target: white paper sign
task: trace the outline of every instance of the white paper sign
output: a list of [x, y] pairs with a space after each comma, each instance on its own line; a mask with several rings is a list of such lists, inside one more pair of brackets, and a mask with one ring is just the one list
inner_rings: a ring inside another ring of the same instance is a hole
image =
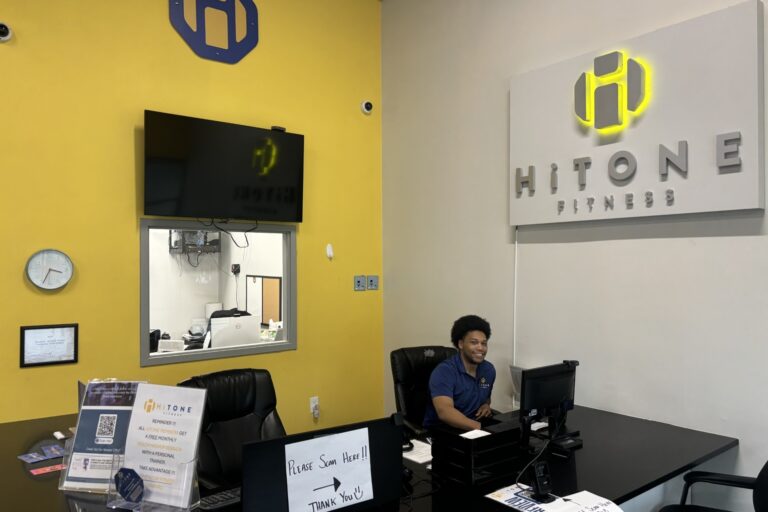
[[287, 486], [289, 501], [289, 512], [315, 512], [321, 510], [334, 510], [373, 499], [368, 429], [362, 428], [355, 430], [286, 445], [285, 452]]
[[468, 431], [459, 435], [467, 439], [475, 439], [489, 435], [492, 433], [479, 429]]
[[75, 327], [64, 327], [62, 328], [38, 329], [29, 329], [24, 332], [24, 360], [25, 364], [37, 364], [49, 362], [70, 361], [74, 358]]
[[196, 463], [197, 449], [205, 400], [205, 390], [192, 388], [156, 385], [141, 383], [138, 388], [126, 442], [124, 467], [133, 469], [142, 477], [145, 487], [144, 501], [187, 508], [193, 472]]
[[621, 508], [610, 500], [596, 495], [588, 491], [582, 491], [577, 493], [572, 494], [567, 497], [571, 503], [578, 506], [577, 512], [621, 512]]

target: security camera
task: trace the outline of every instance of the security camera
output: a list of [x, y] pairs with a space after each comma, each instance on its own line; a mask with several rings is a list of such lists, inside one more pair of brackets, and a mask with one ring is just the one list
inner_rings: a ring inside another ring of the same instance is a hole
[[12, 32], [9, 26], [2, 22], [0, 22], [0, 42], [4, 42], [9, 40], [12, 36]]
[[361, 103], [361, 110], [364, 114], [368, 115], [372, 113], [373, 107], [373, 103], [370, 101], [366, 100]]

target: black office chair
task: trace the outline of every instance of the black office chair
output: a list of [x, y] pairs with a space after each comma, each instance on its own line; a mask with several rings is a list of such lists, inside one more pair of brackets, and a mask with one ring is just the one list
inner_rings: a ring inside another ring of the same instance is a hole
[[404, 422], [411, 435], [417, 437], [423, 437], [427, 433], [422, 425], [427, 404], [431, 400], [429, 390], [429, 379], [434, 368], [441, 362], [457, 353], [456, 348], [443, 346], [423, 346], [402, 348], [392, 351], [390, 355], [397, 411], [404, 417]]
[[276, 395], [270, 373], [262, 369], [238, 369], [222, 371], [194, 377], [180, 383], [179, 386], [205, 388], [207, 392], [198, 456], [198, 470], [200, 483], [208, 488], [240, 486], [242, 463], [242, 445], [249, 442], [286, 436], [286, 432], [276, 409]]
[[768, 512], [768, 461], [756, 477], [748, 477], [710, 472], [694, 471], [687, 473], [684, 477], [684, 485], [680, 505], [670, 505], [662, 507], [659, 512], [728, 512], [723, 510], [697, 505], [686, 504], [689, 488], [695, 483], [707, 483], [753, 490], [753, 503], [755, 512]]

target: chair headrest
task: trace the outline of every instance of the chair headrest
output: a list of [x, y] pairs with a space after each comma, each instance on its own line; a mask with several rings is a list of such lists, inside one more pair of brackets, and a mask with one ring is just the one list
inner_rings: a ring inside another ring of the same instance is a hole
[[178, 385], [190, 387], [205, 388], [207, 392], [204, 426], [214, 422], [226, 421], [245, 416], [252, 413], [264, 418], [276, 408], [276, 395], [270, 374], [267, 370], [259, 369], [238, 369], [224, 371], [193, 377]]
[[414, 374], [427, 373], [427, 380], [433, 368], [444, 360], [456, 354], [456, 349], [452, 347], [440, 346], [421, 346], [419, 347], [408, 347], [395, 350], [391, 354], [391, 359], [393, 375], [395, 382], [401, 382], [412, 379]]

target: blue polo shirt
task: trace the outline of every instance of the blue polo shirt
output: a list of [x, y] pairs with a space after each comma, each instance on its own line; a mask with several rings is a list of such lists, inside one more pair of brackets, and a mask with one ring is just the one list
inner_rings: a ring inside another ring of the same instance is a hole
[[[440, 363], [432, 372], [429, 383], [430, 399], [439, 396], [447, 396], [452, 398], [456, 409], [469, 418], [473, 418], [480, 405], [489, 401], [496, 374], [494, 366], [489, 361], [484, 361], [477, 366], [476, 377], [471, 376], [464, 367], [459, 353]], [[423, 426], [430, 427], [441, 423], [431, 399], [427, 404]]]

